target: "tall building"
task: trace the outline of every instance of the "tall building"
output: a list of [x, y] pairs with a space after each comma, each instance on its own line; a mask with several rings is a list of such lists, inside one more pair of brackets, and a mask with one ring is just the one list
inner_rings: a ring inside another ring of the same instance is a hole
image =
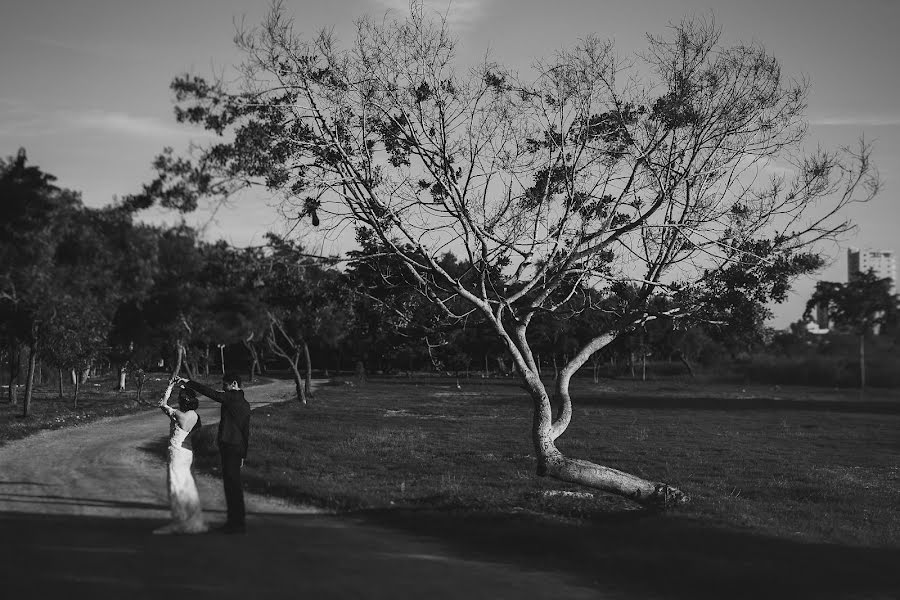
[[852, 281], [857, 274], [872, 270], [880, 278], [891, 278], [891, 293], [896, 293], [896, 287], [897, 277], [896, 272], [897, 268], [896, 255], [892, 250], [885, 250], [848, 248], [848, 281]]

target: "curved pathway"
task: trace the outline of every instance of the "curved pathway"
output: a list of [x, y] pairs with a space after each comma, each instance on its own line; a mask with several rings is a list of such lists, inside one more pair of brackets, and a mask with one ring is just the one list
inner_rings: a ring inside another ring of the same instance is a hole
[[[168, 519], [164, 463], [143, 448], [167, 435], [167, 419], [156, 411], [98, 421], [77, 427], [44, 432], [0, 447], [0, 568], [4, 596], [17, 599], [62, 597], [111, 598], [216, 598], [601, 598], [597, 590], [581, 587], [557, 573], [525, 572], [513, 565], [471, 560], [455, 555], [436, 541], [366, 524], [359, 519], [322, 514], [316, 508], [247, 493], [248, 535], [153, 536], [150, 532]], [[196, 479], [210, 522], [224, 521], [224, 500], [220, 480], [202, 475]], [[292, 398], [293, 383], [278, 381], [247, 389], [247, 396], [253, 408]], [[204, 398], [200, 411], [205, 424], [217, 422], [219, 406]]]
[[[41, 432], [22, 440], [0, 447], [0, 512], [17, 512], [139, 518], [166, 519], [168, 515], [165, 468], [161, 460], [144, 449], [155, 441], [165, 439], [168, 434], [168, 419], [158, 410], [121, 417], [104, 419], [76, 427]], [[247, 398], [253, 408], [290, 399], [293, 393], [293, 382], [276, 381], [247, 389]], [[201, 498], [214, 522], [224, 510], [224, 496], [220, 479], [197, 474], [196, 479]], [[313, 508], [290, 504], [262, 496], [247, 494], [248, 512], [317, 512]], [[218, 423], [219, 405], [202, 397], [199, 412], [204, 424]]]

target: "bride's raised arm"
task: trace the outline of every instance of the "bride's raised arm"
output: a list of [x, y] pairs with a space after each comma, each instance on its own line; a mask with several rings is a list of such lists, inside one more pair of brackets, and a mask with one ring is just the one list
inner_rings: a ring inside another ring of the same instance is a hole
[[169, 382], [167, 387], [163, 395], [158, 403], [159, 408], [171, 418], [174, 415], [175, 411], [172, 407], [168, 406], [168, 401], [174, 387], [179, 381], [177, 377], [173, 377]]

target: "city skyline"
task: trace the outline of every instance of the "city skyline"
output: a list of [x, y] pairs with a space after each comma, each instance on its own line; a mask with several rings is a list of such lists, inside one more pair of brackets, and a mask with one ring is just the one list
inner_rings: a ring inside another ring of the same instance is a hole
[[[192, 139], [202, 139], [202, 133], [176, 124], [168, 84], [174, 76], [186, 72], [203, 75], [226, 73], [239, 58], [232, 44], [235, 23], [258, 24], [270, 4], [266, 1], [198, 0], [145, 3], [90, 0], [73, 2], [39, 0], [17, 8], [0, 26], [0, 67], [6, 84], [0, 95], [0, 153], [8, 157], [24, 146], [32, 163], [57, 176], [59, 185], [83, 192], [86, 205], [100, 206], [138, 190], [150, 178], [150, 161], [166, 145], [183, 152]], [[811, 82], [809, 148], [853, 145], [861, 135], [875, 143], [874, 161], [883, 175], [884, 191], [871, 205], [857, 206], [851, 216], [860, 229], [840, 243], [821, 248], [831, 262], [823, 271], [799, 281], [787, 304], [777, 307], [773, 325], [783, 327], [799, 318], [816, 280], [839, 280], [846, 271], [843, 259], [849, 246], [893, 249], [894, 231], [900, 221], [893, 174], [900, 171], [900, 84], [891, 58], [900, 54], [900, 46], [889, 24], [898, 22], [900, 7], [895, 3], [871, 0], [853, 8], [836, 1], [759, 2], [751, 6], [735, 1], [694, 0], [623, 2], [563, 2], [549, 12], [541, 2], [470, 1], [426, 4], [446, 12], [461, 41], [460, 63], [476, 62], [488, 48], [496, 59], [526, 70], [531, 59], [545, 56], [590, 34], [614, 39], [620, 52], [627, 55], [642, 47], [645, 33], [663, 34], [667, 24], [686, 16], [713, 13], [729, 42], [756, 41], [767, 47], [782, 63], [787, 74], [808, 76]], [[266, 230], [283, 228], [276, 211], [258, 197], [241, 199], [218, 211], [200, 210], [187, 221], [204, 228], [208, 237], [225, 239], [236, 245], [260, 243]], [[307, 34], [332, 24], [340, 40], [349, 40], [355, 17], [405, 11], [408, 3], [402, 0], [353, 0], [339, 5], [318, 1], [285, 2], [286, 10], [295, 17], [297, 29]], [[316, 251], [330, 253], [346, 250], [346, 241], [321, 240], [314, 243]], [[175, 222], [177, 216], [154, 209], [144, 217], [153, 222]]]

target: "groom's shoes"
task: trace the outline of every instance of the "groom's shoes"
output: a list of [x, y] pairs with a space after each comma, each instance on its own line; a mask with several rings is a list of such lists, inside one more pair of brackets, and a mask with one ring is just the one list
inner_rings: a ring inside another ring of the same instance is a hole
[[246, 534], [246, 528], [245, 524], [241, 523], [238, 524], [234, 523], [230, 523], [226, 522], [226, 523], [216, 528], [215, 531], [220, 533], [227, 534]]

